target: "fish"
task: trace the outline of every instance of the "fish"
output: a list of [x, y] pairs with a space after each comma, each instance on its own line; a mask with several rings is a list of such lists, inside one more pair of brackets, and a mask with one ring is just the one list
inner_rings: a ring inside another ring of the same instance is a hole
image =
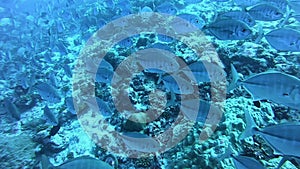
[[47, 105], [43, 108], [44, 116], [45, 118], [48, 123], [54, 126], [57, 126], [58, 124], [58, 120], [56, 116], [54, 114], [49, 108]]
[[296, 30], [288, 28], [280, 28], [271, 31], [265, 35], [265, 37], [269, 44], [275, 49], [279, 51], [299, 52], [300, 50], [300, 32]]
[[256, 20], [265, 21], [275, 21], [280, 19], [283, 18], [284, 14], [281, 11], [281, 10], [274, 6], [269, 4], [260, 4], [253, 7], [246, 11]]
[[169, 27], [171, 29], [177, 34], [186, 34], [191, 33], [197, 31], [199, 31], [199, 28], [195, 25], [179, 17], [176, 17], [170, 22]]
[[300, 9], [300, 0], [289, 0], [289, 5], [291, 8], [292, 9], [297, 13], [299, 13]]
[[73, 98], [71, 97], [66, 97], [65, 99], [65, 103], [68, 111], [73, 114], [76, 114], [76, 111], [74, 105]]
[[240, 155], [236, 156], [235, 155], [231, 155], [231, 156], [233, 159], [234, 164], [236, 169], [254, 169], [252, 168], [259, 169], [265, 169], [265, 167], [260, 163], [253, 158], [245, 156]]
[[198, 61], [193, 63], [192, 63], [181, 69], [181, 71], [189, 77], [194, 76], [196, 80], [197, 83], [208, 82], [214, 82], [224, 80], [226, 77], [226, 72], [219, 66], [215, 64], [207, 62], [208, 61]]
[[63, 33], [66, 29], [64, 24], [62, 20], [61, 19], [57, 20], [56, 20], [55, 24], [56, 23], [57, 32], [59, 33]]
[[64, 71], [67, 76], [67, 77], [71, 78], [72, 76], [72, 71], [69, 65], [67, 64], [63, 64], [63, 66], [62, 67]]
[[259, 169], [265, 169], [265, 167], [260, 163], [256, 160], [250, 157], [239, 155], [235, 156], [237, 155], [231, 155], [232, 159], [233, 157], [234, 164], [236, 168], [237, 169], [254, 169], [252, 168]]
[[294, 76], [280, 72], [276, 71], [268, 71], [261, 73], [253, 75], [244, 80], [239, 81], [238, 75], [236, 70], [232, 64], [231, 66], [233, 79], [233, 83], [229, 84], [229, 91], [236, 85], [242, 85], [251, 95], [254, 101], [263, 100], [269, 100], [278, 104], [281, 104], [300, 111], [300, 79]]
[[269, 126], [262, 128], [257, 127], [249, 111], [245, 110], [246, 128], [239, 138], [241, 140], [254, 135], [259, 135], [263, 137], [266, 142], [275, 150], [275, 154], [286, 156], [291, 156], [300, 157], [300, 152], [299, 154], [300, 146], [300, 123], [294, 123], [294, 122], [278, 124]]
[[230, 19], [237, 20], [241, 21], [245, 23], [249, 26], [251, 27], [255, 25], [256, 24], [255, 20], [246, 12], [244, 11], [228, 11], [230, 12], [226, 12], [218, 14], [217, 19], [217, 20]]
[[125, 132], [121, 134], [121, 137], [125, 144], [129, 149], [138, 151], [142, 152], [146, 152], [150, 153], [153, 152], [157, 152], [160, 148], [160, 144], [158, 141], [151, 137], [147, 135], [137, 132]]
[[157, 73], [161, 73], [165, 72], [170, 73], [179, 70], [179, 64], [176, 60], [176, 56], [172, 53], [171, 52], [155, 48], [151, 48], [153, 49], [147, 49], [139, 51], [138, 51], [134, 54], [138, 55], [136, 57], [137, 63], [143, 67], [147, 72]]
[[57, 79], [56, 78], [56, 74], [52, 73], [51, 72], [48, 76], [48, 82], [54, 86], [54, 87], [58, 87]]
[[232, 158], [236, 169], [265, 169], [265, 167], [259, 162], [253, 158], [238, 154], [239, 155], [234, 154], [234, 153], [231, 146], [229, 146], [224, 154], [219, 157], [217, 157], [218, 161], [221, 161], [226, 158]]
[[8, 98], [4, 98], [3, 102], [4, 101], [5, 110], [11, 115], [11, 116], [17, 120], [20, 120], [21, 118], [21, 114], [19, 110], [16, 106], [11, 100], [11, 99]]
[[178, 10], [172, 3], [166, 1], [161, 4], [157, 6], [156, 7], [155, 9], [157, 12], [164, 13], [172, 15], [176, 15], [176, 14]]
[[160, 35], [157, 35], [158, 40], [161, 42], [165, 42], [170, 43], [168, 42], [172, 42], [175, 40], [171, 37], [166, 35], [158, 34]]
[[178, 75], [165, 75], [167, 76], [163, 76], [162, 79], [164, 86], [167, 90], [176, 94], [190, 94], [194, 93], [194, 89], [192, 85], [192, 84], [183, 78]]
[[48, 84], [44, 82], [38, 82], [34, 87], [34, 89], [36, 89], [41, 97], [42, 97], [42, 99], [46, 100], [53, 103], [59, 103], [61, 100], [60, 96], [56, 89], [51, 85]]
[[131, 38], [127, 38], [125, 39], [124, 39], [118, 43], [121, 48], [129, 48], [133, 46], [134, 44], [133, 40]]
[[202, 2], [204, 0], [186, 0], [183, 2], [187, 5], [190, 4], [194, 4]]
[[[92, 110], [96, 111], [100, 111], [100, 112], [104, 117], [108, 117], [112, 115], [113, 113], [112, 109], [107, 105], [110, 105], [103, 100], [97, 97], [95, 98], [89, 98], [85, 101]], [[96, 102], [94, 102], [94, 99], [96, 99]], [[97, 105], [95, 104], [93, 103], [97, 103]]]
[[293, 14], [292, 17], [295, 18], [299, 23], [300, 21], [300, 14]]
[[201, 17], [191, 14], [184, 13], [182, 14], [177, 15], [177, 16], [186, 20], [190, 23], [197, 27], [197, 28], [202, 29], [204, 27], [205, 23], [205, 22]]
[[255, 5], [261, 2], [261, 0], [233, 0], [236, 5], [239, 6], [243, 8]]
[[102, 59], [97, 70], [96, 75], [95, 81], [98, 82], [100, 82], [110, 84], [113, 76], [114, 74], [113, 66], [108, 62], [106, 60]]
[[230, 0], [211, 0], [214, 2], [228, 2]]
[[[216, 116], [220, 117], [220, 114], [221, 116], [223, 112], [215, 105], [207, 101], [200, 99], [201, 100], [196, 99], [193, 99], [189, 100], [185, 100], [181, 101], [182, 111], [183, 113], [188, 119], [196, 122], [205, 123], [205, 122], [208, 117], [208, 116], [210, 112], [210, 116], [216, 117]], [[196, 105], [199, 105], [198, 110], [196, 106]]]
[[99, 169], [97, 168], [104, 169], [114, 169], [113, 167], [103, 161], [87, 156], [78, 157], [67, 161], [63, 163], [58, 166], [53, 166], [46, 155], [42, 155], [41, 161], [42, 167], [42, 169]]
[[[168, 44], [168, 43], [161, 42], [157, 42], [157, 43], [152, 44], [147, 47], [152, 48], [153, 48], [165, 50], [170, 52], [174, 51], [172, 49]], [[166, 39], [170, 39], [168, 38], [162, 37], [162, 38]]]
[[99, 109], [101, 113], [104, 117], [108, 117], [112, 115], [113, 113], [112, 109], [109, 107], [109, 103], [108, 103], [101, 99], [97, 97], [96, 98], [96, 99]]
[[267, 3], [276, 7], [282, 11], [280, 12], [284, 12], [282, 13], [286, 12], [287, 7], [288, 5], [288, 1], [286, 0], [262, 0], [263, 3]]
[[211, 33], [218, 39], [221, 40], [243, 40], [248, 38], [252, 33], [251, 29], [245, 23], [241, 21], [230, 19], [228, 20], [223, 20], [217, 21], [211, 24], [206, 27], [209, 31]]

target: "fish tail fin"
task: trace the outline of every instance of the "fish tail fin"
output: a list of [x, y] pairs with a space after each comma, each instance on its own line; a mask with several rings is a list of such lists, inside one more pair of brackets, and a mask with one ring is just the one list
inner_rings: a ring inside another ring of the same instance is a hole
[[176, 97], [175, 93], [171, 91], [170, 94], [170, 101], [168, 101], [166, 105], [167, 107], [176, 105], [177, 104], [176, 101]]
[[258, 25], [258, 35], [254, 42], [255, 43], [257, 44], [262, 41], [260, 40], [265, 36], [264, 33], [263, 29], [263, 25], [259, 24], [261, 25]]
[[292, 12], [290, 7], [289, 6], [288, 4], [287, 7], [287, 8], [284, 19], [282, 20], [281, 21], [276, 27], [281, 28], [288, 24], [288, 21], [291, 17], [293, 12]]
[[255, 134], [255, 130], [253, 129], [257, 128], [257, 127], [249, 111], [247, 110], [245, 110], [245, 117], [246, 123], [246, 127], [243, 133], [239, 136], [239, 140], [241, 140], [246, 138]]
[[232, 80], [230, 84], [229, 84], [227, 88], [227, 92], [231, 91], [232, 90], [238, 86], [239, 76], [237, 71], [233, 64], [231, 64], [231, 68]]
[[50, 162], [47, 156], [46, 155], [42, 155], [41, 160], [42, 169], [54, 169], [54, 167]]
[[158, 74], [158, 77], [157, 84], [161, 83], [162, 79], [162, 74]]

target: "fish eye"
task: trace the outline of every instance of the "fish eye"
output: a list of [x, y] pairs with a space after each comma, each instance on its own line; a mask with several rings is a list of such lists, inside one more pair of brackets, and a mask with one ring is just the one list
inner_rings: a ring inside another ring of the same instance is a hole
[[246, 32], [246, 29], [242, 29], [242, 32]]

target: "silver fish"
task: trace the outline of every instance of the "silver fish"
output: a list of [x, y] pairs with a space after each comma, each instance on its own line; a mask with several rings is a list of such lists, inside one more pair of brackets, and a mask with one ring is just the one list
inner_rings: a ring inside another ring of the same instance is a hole
[[279, 51], [283, 51], [298, 52], [300, 51], [300, 32], [293, 29], [287, 28], [281, 28], [272, 31], [266, 34], [265, 37], [269, 44], [275, 49]]
[[174, 15], [176, 14], [178, 10], [177, 9], [172, 3], [165, 1], [165, 2], [161, 4], [156, 7], [156, 11], [161, 13], [165, 13], [169, 14]]
[[250, 157], [239, 155], [235, 155], [233, 151], [231, 146], [228, 147], [225, 153], [226, 154], [221, 155], [221, 157], [218, 157], [219, 161], [221, 161], [226, 158], [232, 158], [236, 169], [254, 169], [252, 168], [259, 169], [265, 169], [265, 167], [260, 163], [254, 159]]
[[205, 22], [201, 17], [191, 14], [183, 13], [185, 14], [181, 14], [177, 15], [177, 16], [186, 20], [190, 23], [194, 25], [196, 27], [200, 29], [202, 29], [205, 24]]
[[194, 93], [194, 89], [192, 85], [188, 81], [181, 77], [177, 75], [167, 75], [163, 77], [162, 76], [162, 80], [164, 85], [167, 90], [176, 94], [190, 94]]
[[177, 61], [176, 60], [176, 55], [168, 51], [152, 48], [154, 49], [148, 49], [136, 52], [137, 56], [137, 61], [146, 71], [154, 73], [162, 73], [164, 69], [165, 72], [174, 72], [178, 70], [179, 69], [179, 65]]
[[[108, 103], [107, 103], [103, 100], [97, 97], [95, 98], [88, 98], [86, 101], [86, 102], [90, 108], [94, 111], [101, 111], [98, 113], [101, 113], [104, 117], [108, 117], [112, 115], [113, 113], [112, 109], [109, 107]], [[94, 102], [94, 99], [96, 99], [96, 102]]]
[[65, 103], [69, 112], [73, 114], [76, 114], [76, 111], [74, 105], [73, 98], [71, 97], [66, 97], [65, 99]]
[[257, 4], [262, 0], [233, 0], [234, 2], [234, 3], [243, 8], [245, 7], [252, 6]]
[[4, 101], [4, 105], [6, 110], [11, 116], [17, 120], [20, 120], [21, 118], [21, 114], [17, 107], [16, 107], [14, 103], [11, 102], [11, 99], [5, 98]]
[[293, 10], [297, 13], [299, 13], [300, 9], [300, 0], [289, 0], [289, 4]]
[[226, 12], [218, 14], [217, 19], [217, 20], [228, 19], [232, 19], [241, 21], [247, 24], [247, 25], [252, 27], [253, 26], [256, 24], [255, 21], [247, 12], [243, 11], [228, 11], [230, 12]]
[[248, 12], [255, 20], [268, 21], [275, 21], [280, 19], [283, 18], [283, 14], [280, 9], [279, 9], [276, 7], [269, 4], [261, 4], [257, 5], [248, 10]]
[[252, 32], [248, 26], [243, 22], [236, 20], [219, 20], [221, 21], [217, 21], [211, 24], [207, 27], [210, 32], [217, 38], [221, 40], [242, 40], [248, 38], [252, 33]]
[[239, 156], [232, 155], [231, 158], [232, 156], [236, 169], [254, 169], [252, 168], [259, 169], [265, 169], [265, 167], [263, 167], [263, 165], [254, 159], [250, 157], [238, 155]]
[[202, 2], [204, 0], [185, 0], [184, 3], [188, 5], [189, 4], [193, 4]]
[[43, 99], [53, 103], [57, 103], [61, 101], [60, 95], [59, 94], [55, 88], [51, 85], [48, 84], [44, 82], [39, 82], [38, 84], [33, 87], [38, 91], [38, 92]]
[[44, 116], [46, 119], [49, 124], [50, 122], [50, 124], [55, 126], [58, 125], [58, 120], [57, 118], [49, 108], [48, 106], [45, 106], [43, 110], [44, 112]]
[[300, 155], [299, 151], [300, 149], [300, 124], [298, 123], [290, 123], [280, 124], [269, 126], [262, 128], [258, 128], [255, 123], [252, 117], [248, 111], [245, 112], [246, 124], [246, 128], [245, 130], [240, 137], [240, 139], [243, 139], [250, 136], [258, 134], [264, 138], [275, 151], [276, 154], [278, 154], [286, 156], [292, 156], [299, 157]]
[[206, 82], [214, 82], [224, 80], [226, 77], [226, 72], [219, 66], [215, 64], [207, 62], [208, 61], [198, 61], [188, 65], [187, 67], [182, 68], [182, 70], [181, 71], [189, 77], [194, 76], [197, 82], [197, 83]]
[[104, 169], [114, 169], [113, 167], [103, 161], [87, 156], [78, 157], [67, 161], [60, 165], [54, 167], [50, 162], [48, 158], [44, 155], [42, 155], [42, 159], [41, 161], [42, 165], [42, 169], [51, 169], [49, 168], [58, 169], [95, 169], [99, 168]]
[[[181, 104], [182, 106], [182, 111], [185, 116], [190, 120], [193, 120], [197, 122], [205, 123], [206, 119], [208, 118], [208, 114], [210, 113], [209, 117], [219, 117], [221, 116], [223, 112], [215, 105], [210, 103], [209, 102], [204, 100], [193, 99], [191, 100], [183, 100]], [[199, 104], [198, 110], [196, 106], [194, 105], [198, 105]]]
[[126, 132], [121, 135], [122, 138], [127, 147], [133, 150], [136, 150], [142, 152], [155, 152], [159, 150], [160, 146], [159, 142], [153, 138], [147, 135], [136, 132]]
[[291, 16], [294, 18], [299, 22], [300, 22], [300, 14], [295, 14]]
[[263, 2], [267, 3], [276, 7], [282, 11], [283, 12], [285, 12], [287, 8], [288, 4], [288, 1], [286, 0], [263, 0]]
[[113, 68], [111, 64], [105, 60], [103, 59], [100, 64], [96, 73], [96, 82], [109, 83], [111, 83], [112, 78], [114, 74]]
[[[237, 84], [241, 84], [252, 96], [255, 101], [260, 100], [269, 100], [274, 102], [280, 104], [299, 110], [300, 110], [300, 80], [294, 76], [289, 75], [281, 72], [273, 71], [269, 71], [257, 74], [239, 82], [238, 81], [237, 73], [234, 67], [232, 65], [232, 69], [233, 75], [233, 81], [237, 82]], [[233, 87], [228, 87], [231, 88]]]

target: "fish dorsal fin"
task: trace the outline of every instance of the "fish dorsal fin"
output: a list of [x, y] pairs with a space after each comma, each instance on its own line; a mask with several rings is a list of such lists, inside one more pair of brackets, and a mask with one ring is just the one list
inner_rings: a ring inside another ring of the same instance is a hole
[[61, 166], [68, 163], [75, 161], [82, 160], [90, 159], [91, 160], [98, 160], [95, 158], [91, 157], [87, 155], [82, 156], [71, 159], [69, 159], [64, 162], [59, 166]]

